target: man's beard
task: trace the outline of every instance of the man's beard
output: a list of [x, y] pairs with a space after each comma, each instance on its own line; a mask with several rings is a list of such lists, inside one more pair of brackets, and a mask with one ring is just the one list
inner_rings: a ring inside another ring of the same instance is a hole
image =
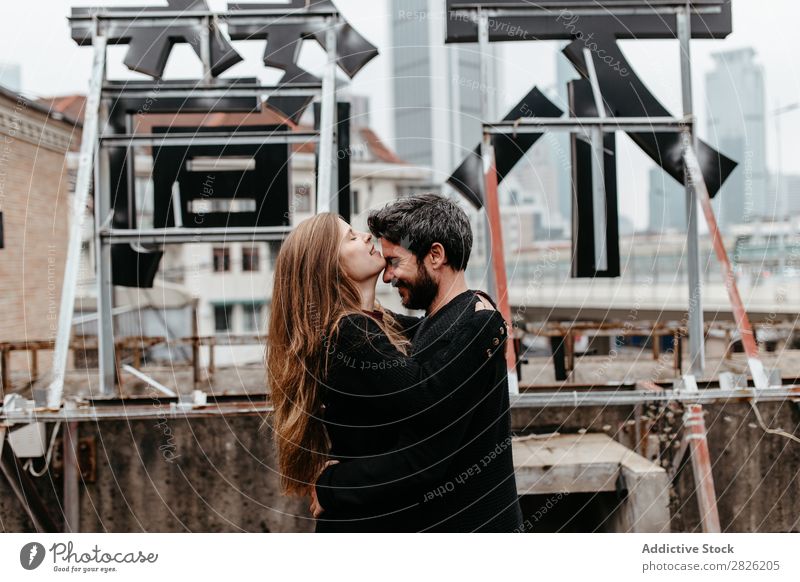
[[404, 307], [411, 309], [418, 309], [427, 310], [432, 303], [438, 292], [438, 285], [430, 276], [423, 264], [418, 264], [417, 280], [412, 285], [402, 281], [398, 281], [396, 286], [405, 288], [408, 292], [407, 298], [402, 302]]

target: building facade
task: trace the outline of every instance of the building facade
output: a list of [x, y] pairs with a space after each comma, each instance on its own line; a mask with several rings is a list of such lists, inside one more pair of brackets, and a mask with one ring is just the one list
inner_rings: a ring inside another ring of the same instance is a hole
[[[0, 342], [8, 342], [54, 340], [56, 332], [68, 238], [71, 188], [67, 159], [68, 153], [80, 143], [80, 126], [74, 121], [4, 88], [0, 88]], [[16, 373], [28, 369], [26, 352], [12, 353], [11, 364]], [[44, 351], [38, 365], [46, 366], [51, 354]]]

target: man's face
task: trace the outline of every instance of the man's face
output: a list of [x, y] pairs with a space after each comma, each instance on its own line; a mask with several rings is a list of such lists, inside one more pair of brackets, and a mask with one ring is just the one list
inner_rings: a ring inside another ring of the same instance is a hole
[[403, 306], [410, 309], [420, 309], [427, 310], [438, 292], [438, 284], [431, 276], [423, 261], [418, 263], [416, 256], [409, 250], [384, 238], [381, 238], [381, 246], [386, 265], [383, 275], [383, 282], [391, 284], [398, 289]]

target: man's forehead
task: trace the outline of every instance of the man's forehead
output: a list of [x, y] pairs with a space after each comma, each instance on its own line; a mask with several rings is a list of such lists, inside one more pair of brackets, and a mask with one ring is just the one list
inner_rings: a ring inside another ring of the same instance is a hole
[[394, 243], [385, 238], [381, 238], [380, 241], [382, 250], [384, 255], [388, 255], [397, 257], [406, 255], [412, 253], [407, 249], [402, 246], [402, 245]]

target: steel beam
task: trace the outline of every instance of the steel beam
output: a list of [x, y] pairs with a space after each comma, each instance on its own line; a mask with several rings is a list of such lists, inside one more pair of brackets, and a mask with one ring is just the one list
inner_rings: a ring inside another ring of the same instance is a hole
[[684, 426], [687, 433], [684, 437], [688, 442], [688, 448], [692, 465], [695, 485], [695, 492], [699, 505], [701, 525], [704, 533], [721, 533], [721, 529], [718, 511], [709, 449], [708, 445], [702, 405], [696, 404], [691, 404], [685, 413]]
[[165, 244], [178, 244], [208, 242], [237, 242], [282, 241], [291, 232], [291, 227], [281, 226], [277, 227], [223, 227], [195, 228], [175, 228], [131, 230], [125, 229], [103, 229], [99, 237], [111, 244], [127, 243], [160, 245]]
[[[486, 148], [492, 146], [491, 141], [484, 132], [478, 149], [481, 161], [480, 197], [484, 205], [484, 219], [480, 225], [484, 230], [484, 252], [486, 257], [487, 291], [491, 297], [497, 298], [498, 289], [495, 271], [495, 257], [493, 251], [493, 230], [498, 226], [493, 224], [488, 207], [487, 193], [487, 155]], [[479, 78], [481, 87], [486, 87], [490, 77], [488, 16], [479, 10], [477, 15], [479, 50]], [[481, 117], [485, 120], [490, 116], [488, 90], [480, 90]], [[496, 166], [495, 152], [492, 147], [493, 170]], [[496, 176], [494, 185], [496, 196], [497, 181]]]
[[62, 288], [55, 350], [52, 363], [51, 382], [48, 389], [48, 406], [52, 408], [60, 408], [68, 356], [78, 279], [80, 268], [81, 238], [92, 182], [92, 174], [97, 148], [97, 140], [99, 133], [99, 116], [101, 95], [106, 66], [106, 38], [96, 35], [93, 41], [94, 53], [90, 83], [85, 109], [78, 169], [74, 194], [71, 199], [72, 204], [69, 236], [65, 269]]
[[100, 138], [102, 147], [151, 146], [155, 147], [176, 146], [234, 145], [300, 144], [314, 143], [319, 140], [318, 132], [296, 132], [292, 131], [278, 132], [258, 132], [254, 131], [236, 134], [211, 132], [197, 133], [141, 134], [111, 135], [105, 135]]
[[171, 397], [177, 397], [177, 394], [173, 391], [154, 379], [129, 365], [123, 365], [122, 369], [136, 377], [157, 390], [166, 396]]
[[[101, 394], [110, 395], [114, 393], [116, 381], [116, 370], [113, 321], [112, 247], [100, 234], [112, 220], [110, 161], [108, 149], [98, 148], [95, 166], [94, 197], [95, 221], [95, 238], [96, 274], [98, 326], [98, 351], [99, 385]], [[101, 134], [108, 125], [108, 102], [104, 100], [100, 106]]]
[[[119, 404], [103, 404], [99, 400], [89, 404], [80, 403], [76, 408], [61, 409], [56, 411], [44, 408], [31, 410], [0, 410], [0, 421], [10, 424], [65, 421], [85, 421], [90, 422], [126, 419], [148, 419], [166, 415], [171, 418], [196, 417], [209, 417], [265, 414], [273, 411], [265, 393], [249, 393], [238, 398], [210, 399], [207, 405], [183, 404], [167, 396], [160, 398], [166, 405], [154, 411], [151, 398], [129, 398], [118, 400]], [[687, 390], [598, 390], [576, 391], [522, 392], [512, 400], [511, 407], [516, 410], [561, 407], [605, 407], [616, 406], [629, 407], [645, 403], [657, 403], [680, 402], [688, 405], [697, 404], [748, 402], [751, 398], [763, 402], [791, 402], [800, 398], [800, 384], [760, 390], [753, 388], [731, 390], [715, 389], [701, 389], [695, 392]]]
[[160, 98], [179, 98], [183, 99], [208, 98], [265, 97], [317, 96], [321, 90], [321, 84], [308, 84], [304, 86], [289, 86], [255, 85], [238, 84], [225, 87], [218, 85], [210, 85], [189, 83], [185, 85], [172, 84], [163, 89], [157, 84], [146, 86], [133, 86], [121, 87], [114, 85], [106, 85], [103, 89], [103, 96], [117, 98], [155, 99]]
[[268, 24], [278, 21], [283, 24], [290, 20], [305, 23], [311, 20], [324, 19], [340, 14], [334, 9], [327, 10], [321, 9], [308, 10], [286, 9], [271, 9], [214, 11], [208, 10], [151, 10], [142, 11], [138, 10], [109, 10], [104, 7], [97, 7], [89, 13], [72, 15], [67, 17], [70, 23], [87, 23], [97, 20], [101, 22], [113, 22], [123, 24], [129, 21], [131, 25], [144, 27], [150, 25], [164, 26], [166, 20], [171, 23], [199, 23], [209, 17], [216, 17], [227, 22], [231, 22], [240, 20], [247, 23]]
[[695, 151], [691, 146], [687, 146], [685, 153], [685, 161], [687, 166], [688, 180], [692, 185], [692, 190], [699, 201], [704, 214], [711, 235], [713, 247], [718, 260], [722, 268], [725, 285], [731, 304], [734, 317], [748, 361], [748, 365], [755, 384], [758, 388], [763, 389], [769, 388], [769, 379], [759, 355], [759, 350], [754, 331], [739, 291], [734, 272], [725, 248], [723, 239], [718, 225]]
[[619, 131], [640, 133], [646, 130], [655, 133], [670, 132], [681, 133], [693, 122], [688, 119], [665, 117], [609, 117], [605, 118], [597, 117], [577, 117], [573, 118], [523, 118], [517, 121], [487, 122], [483, 124], [485, 132], [492, 134], [509, 134], [540, 133], [544, 130], [583, 133], [589, 135], [588, 129], [598, 126], [605, 132], [612, 132]]
[[338, 169], [336, 152], [337, 146], [336, 125], [337, 121], [336, 102], [337, 37], [336, 30], [337, 22], [335, 18], [331, 18], [326, 24], [325, 37], [325, 44], [327, 59], [323, 76], [322, 89], [320, 123], [320, 134], [318, 150], [319, 162], [319, 170], [317, 188], [316, 213], [329, 212], [333, 211], [332, 202], [338, 192]]
[[[689, 287], [688, 321], [691, 371], [698, 378], [702, 377], [705, 367], [705, 344], [703, 318], [699, 236], [697, 214], [697, 196], [687, 169], [685, 169], [684, 181], [686, 193], [687, 229], [687, 264]], [[690, 6], [687, 0], [683, 8], [679, 10], [677, 18], [680, 50], [682, 97], [684, 117], [693, 117], [693, 104], [690, 45], [691, 35]], [[688, 126], [684, 131], [684, 140], [692, 150], [696, 149], [696, 138], [693, 126]]]
[[[606, 180], [605, 171], [605, 154], [603, 125], [596, 125], [589, 131], [592, 150], [592, 177], [592, 201], [595, 262], [594, 267], [596, 271], [608, 271], [608, 251], [606, 243], [608, 222], [607, 213], [607, 199], [605, 185]], [[606, 120], [605, 108], [590, 50], [585, 48], [584, 53], [597, 114], [601, 120]]]

